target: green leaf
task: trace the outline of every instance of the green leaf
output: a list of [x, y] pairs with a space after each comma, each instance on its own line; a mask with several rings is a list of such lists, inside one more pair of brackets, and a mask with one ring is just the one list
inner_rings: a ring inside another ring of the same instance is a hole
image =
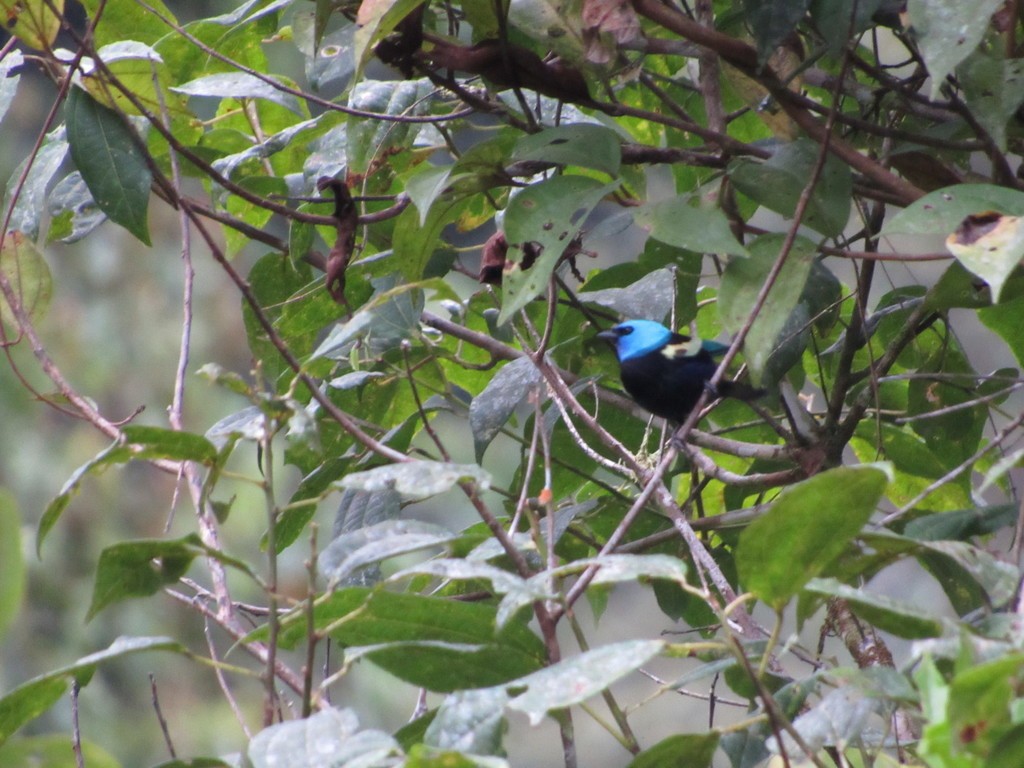
[[7, 693], [0, 700], [0, 745], [24, 725], [46, 711], [64, 695], [72, 679], [76, 679], [83, 685], [87, 684], [99, 664], [137, 653], [151, 651], [170, 651], [187, 655], [187, 650], [176, 641], [163, 637], [119, 637], [106, 649], [83, 657], [70, 665], [58, 668], [32, 679]]
[[1024, 296], [1015, 299], [979, 309], [977, 313], [978, 319], [987, 327], [996, 333], [1007, 343], [1014, 355], [1018, 364], [1024, 365], [1024, 327], [1020, 322], [1024, 308]]
[[536, 389], [542, 378], [538, 368], [530, 358], [522, 357], [509, 363], [499, 369], [481, 393], [472, 399], [469, 410], [469, 420], [474, 442], [477, 461], [481, 461], [488, 446], [515, 411]]
[[211, 465], [217, 456], [217, 448], [205, 437], [187, 432], [150, 426], [127, 426], [122, 430], [127, 444], [141, 448], [133, 452], [133, 458], [142, 459], [165, 459], [198, 462]]
[[0, 488], [0, 639], [2, 639], [7, 629], [12, 623], [20, 610], [25, 588], [25, 567], [22, 554], [22, 545], [21, 522], [15, 499], [8, 491]]
[[417, 211], [411, 207], [401, 213], [396, 223], [392, 258], [406, 280], [416, 281], [437, 276], [435, 270], [430, 270], [431, 260], [439, 250], [448, 250], [448, 246], [440, 240], [443, 230], [457, 220], [472, 203], [472, 198], [455, 191], [448, 191], [436, 199], [425, 216], [425, 220], [421, 227], [417, 219]]
[[846, 601], [857, 615], [879, 629], [907, 639], [918, 639], [941, 636], [944, 628], [940, 617], [921, 610], [916, 606], [882, 595], [871, 594], [862, 589], [857, 589], [833, 579], [811, 579], [805, 588], [809, 593], [831, 597], [841, 598]]
[[[21, 311], [35, 325], [46, 316], [51, 302], [53, 287], [49, 266], [33, 242], [19, 231], [8, 231], [3, 239], [3, 245], [0, 251], [0, 268], [18, 299]], [[5, 296], [0, 295], [0, 320], [7, 330], [5, 336], [21, 326], [12, 308], [8, 304]]]
[[372, 492], [378, 492], [393, 489], [407, 500], [421, 500], [448, 491], [460, 482], [473, 482], [480, 491], [490, 488], [491, 475], [476, 464], [458, 464], [425, 460], [412, 460], [347, 475], [337, 483], [337, 487]]
[[447, 696], [440, 706], [434, 719], [427, 728], [423, 741], [427, 745], [443, 749], [454, 749], [476, 755], [499, 755], [502, 749], [502, 739], [506, 726], [504, 711], [509, 699], [505, 687], [498, 687], [458, 691]]
[[397, 284], [397, 274], [372, 280], [376, 292], [374, 297], [361, 308], [350, 320], [333, 328], [312, 354], [312, 358], [325, 357], [346, 360], [357, 339], [365, 337], [373, 353], [380, 353], [418, 335], [420, 317], [425, 302], [422, 284]]
[[981, 42], [994, 12], [1000, 7], [1002, 0], [981, 0], [971, 3], [964, 3], [959, 0], [908, 0], [907, 11], [917, 44], [932, 79], [931, 99], [937, 98], [948, 74], [974, 51]]
[[[0, 746], [0, 765], [11, 766], [23, 766], [27, 768], [71, 768], [74, 758], [71, 751], [69, 736], [65, 734], [52, 734], [40, 736], [23, 737]], [[99, 746], [89, 741], [81, 741], [80, 746], [84, 763], [90, 768], [121, 768], [121, 763]]]
[[[263, 313], [281, 335], [281, 330], [278, 323], [290, 299], [308, 287], [311, 277], [307, 266], [296, 268], [292, 261], [278, 253], [272, 252], [259, 258], [249, 271], [248, 280], [254, 296]], [[248, 301], [242, 301], [242, 314], [249, 345], [254, 357], [261, 361], [264, 376], [271, 382], [279, 382], [283, 373], [291, 369], [271, 341]], [[283, 338], [296, 356], [303, 357], [311, 352], [322, 326], [312, 330], [289, 334]]]
[[1024, 681], [1024, 653], [1010, 653], [996, 659], [974, 665], [957, 673], [951, 683], [948, 711], [949, 725], [954, 738], [954, 749], [985, 757], [1002, 737], [1010, 733], [1012, 725], [1020, 725], [1011, 721], [1011, 708], [1019, 698], [1019, 692]]
[[982, 604], [999, 607], [1012, 599], [1019, 575], [1014, 567], [980, 548], [964, 542], [915, 540], [886, 531], [865, 532], [861, 536], [865, 544], [884, 556], [910, 555], [914, 557], [937, 579], [949, 598], [955, 610], [962, 615], [976, 609]]
[[668, 766], [686, 766], [686, 768], [710, 768], [713, 756], [718, 746], [719, 733], [712, 731], [705, 734], [677, 734], [666, 738], [642, 752], [628, 764], [628, 768], [664, 768]]
[[401, 749], [393, 737], [382, 731], [370, 729], [360, 730], [356, 714], [350, 709], [325, 709], [306, 718], [271, 725], [258, 733], [249, 744], [247, 754], [254, 768], [324, 768], [326, 755], [331, 768], [352, 768], [390, 764], [401, 754]]
[[774, 51], [795, 29], [797, 25], [803, 18], [810, 5], [810, 0], [743, 0], [743, 4], [747, 25], [756, 40], [759, 64], [763, 64]]
[[[856, 37], [872, 25], [872, 17], [882, 4], [884, 0], [812, 0], [809, 9], [815, 25], [827, 42], [831, 56], [838, 56], [851, 37]], [[851, 28], [851, 14], [853, 16]]]
[[[330, 636], [347, 647], [369, 646], [368, 659], [402, 680], [435, 691], [448, 692], [466, 688], [484, 688], [514, 680], [540, 668], [544, 661], [544, 645], [523, 623], [513, 622], [495, 630], [495, 607], [480, 603], [468, 603], [433, 597], [368, 590], [364, 588], [347, 588], [336, 591], [317, 603], [313, 612], [317, 631], [330, 630]], [[282, 621], [280, 639], [283, 647], [291, 648], [306, 638], [306, 615], [300, 610]], [[266, 638], [264, 628], [252, 636]], [[377, 648], [388, 643], [395, 647]]]
[[945, 540], [966, 540], [972, 537], [990, 534], [1014, 524], [1017, 514], [1017, 506], [1012, 504], [1001, 504], [970, 509], [950, 511], [924, 515], [909, 522], [903, 530], [904, 535], [913, 539], [930, 541]]
[[526, 713], [531, 724], [537, 726], [549, 711], [563, 709], [582, 702], [608, 688], [611, 684], [642, 666], [664, 650], [665, 642], [658, 640], [632, 640], [605, 645], [565, 660], [515, 681], [515, 688], [526, 686], [526, 691], [514, 697], [509, 703], [508, 707]]
[[57, 521], [72, 498], [78, 492], [81, 482], [87, 475], [101, 471], [113, 463], [122, 463], [130, 459], [130, 452], [128, 447], [116, 442], [95, 457], [75, 470], [66, 482], [57, 496], [49, 504], [41, 517], [37, 531], [36, 540], [37, 554], [41, 553], [42, 544], [46, 537]]
[[149, 196], [152, 174], [135, 142], [137, 140], [119, 115], [99, 104], [79, 88], [71, 88], [66, 105], [68, 139], [72, 157], [99, 208], [113, 221], [121, 225], [146, 245], [150, 245], [147, 218]]
[[[510, 200], [504, 216], [504, 229], [509, 248], [503, 283], [503, 301], [498, 323], [503, 324], [544, 290], [557, 263], [587, 217], [600, 200], [618, 186], [618, 182], [606, 185], [588, 177], [578, 176], [555, 176], [527, 187]], [[534, 263], [525, 270], [522, 265], [523, 255], [522, 246], [527, 243], [536, 243], [541, 252]]]
[[511, 162], [539, 162], [596, 169], [614, 176], [618, 174], [621, 163], [621, 148], [619, 135], [610, 128], [595, 123], [570, 123], [551, 128], [546, 128], [538, 133], [525, 135], [518, 140], [510, 158]]
[[982, 49], [977, 49], [957, 68], [957, 79], [964, 92], [964, 98], [968, 107], [978, 121], [987, 131], [1001, 151], [1006, 151], [1006, 125], [1024, 100], [1024, 63], [1017, 59], [1007, 59], [993, 55]]
[[91, 603], [86, 616], [87, 622], [104, 608], [113, 603], [133, 597], [144, 597], [154, 594], [166, 585], [175, 583], [188, 569], [195, 557], [205, 554], [197, 534], [191, 534], [184, 538], [176, 540], [139, 540], [116, 543], [103, 550], [99, 559]]
[[[744, 353], [756, 384], [764, 379], [773, 355], [803, 328], [793, 328], [792, 317], [795, 309], [799, 306], [811, 272], [816, 250], [813, 243], [798, 236], [780, 273], [745, 340]], [[730, 259], [723, 276], [719, 296], [719, 310], [723, 324], [729, 332], [735, 334], [744, 326], [760, 291], [777, 258], [784, 239], [783, 234], [771, 234], [760, 237], [750, 244], [751, 257], [747, 259]], [[806, 326], [810, 319], [805, 310], [802, 326]]]
[[[741, 192], [763, 206], [787, 217], [794, 215], [799, 199], [812, 176], [821, 148], [817, 143], [806, 139], [802, 139], [789, 143], [781, 144], [767, 161], [740, 158], [730, 163], [728, 171], [731, 180]], [[850, 168], [830, 154], [812, 191], [802, 224], [829, 237], [836, 237], [843, 233], [851, 211], [852, 179]]]
[[686, 195], [646, 204], [631, 214], [636, 224], [650, 233], [651, 237], [663, 243], [679, 248], [700, 253], [726, 254], [736, 256], [749, 256], [747, 249], [737, 241], [724, 214], [719, 208], [706, 205], [693, 205], [694, 195]]
[[836, 558], [869, 520], [891, 479], [891, 471], [884, 465], [863, 465], [855, 467], [841, 467], [827, 471], [784, 490], [768, 512], [748, 526], [741, 534], [736, 553], [737, 568], [743, 587], [778, 610]]

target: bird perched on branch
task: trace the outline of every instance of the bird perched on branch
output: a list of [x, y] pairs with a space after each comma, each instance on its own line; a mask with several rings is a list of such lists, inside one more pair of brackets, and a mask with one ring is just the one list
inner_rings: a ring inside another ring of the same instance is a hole
[[[677, 424], [682, 423], [693, 409], [717, 368], [715, 357], [723, 354], [729, 347], [715, 342], [704, 341], [698, 346], [687, 336], [673, 332], [656, 322], [645, 320], [628, 320], [596, 335], [612, 344], [619, 362], [621, 381], [628, 394], [644, 409]], [[721, 381], [713, 395], [748, 400], [762, 396], [765, 391], [740, 382]]]

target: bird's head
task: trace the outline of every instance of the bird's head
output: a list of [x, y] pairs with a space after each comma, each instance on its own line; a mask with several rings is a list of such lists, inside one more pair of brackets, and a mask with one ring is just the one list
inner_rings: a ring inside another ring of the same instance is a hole
[[662, 348], [667, 344], [689, 339], [676, 334], [657, 322], [646, 320], [628, 320], [596, 335], [611, 343], [620, 362], [643, 355]]

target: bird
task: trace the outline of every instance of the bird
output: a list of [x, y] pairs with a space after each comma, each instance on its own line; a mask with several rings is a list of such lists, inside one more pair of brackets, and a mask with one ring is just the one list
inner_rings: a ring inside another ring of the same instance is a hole
[[[598, 338], [608, 341], [615, 351], [620, 367], [620, 378], [626, 391], [636, 403], [649, 412], [677, 425], [684, 422], [707, 387], [718, 366], [714, 358], [723, 354], [729, 347], [712, 341], [695, 342], [688, 336], [674, 332], [659, 323], [648, 320], [627, 320], [597, 334]], [[713, 390], [712, 395], [750, 400], [766, 393], [762, 390], [741, 382], [723, 381]]]

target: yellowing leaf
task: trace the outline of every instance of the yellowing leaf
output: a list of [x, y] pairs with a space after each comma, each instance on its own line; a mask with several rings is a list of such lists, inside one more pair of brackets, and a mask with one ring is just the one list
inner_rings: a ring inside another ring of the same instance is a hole
[[[23, 233], [16, 231], [9, 231], [4, 238], [2, 250], [0, 250], [0, 268], [10, 285], [22, 312], [34, 322], [42, 318], [49, 306], [52, 292], [52, 281], [48, 265], [33, 243]], [[5, 326], [7, 338], [15, 338], [18, 332], [11, 330], [19, 327], [15, 314], [5, 297], [0, 296], [0, 320]]]
[[49, 50], [54, 41], [59, 30], [64, 7], [64, 0], [0, 0], [0, 7], [4, 12], [4, 28], [28, 46], [38, 50]]
[[1007, 215], [992, 211], [968, 215], [946, 241], [946, 247], [966, 268], [988, 282], [991, 288], [994, 300], [998, 299], [1005, 281], [1024, 255], [1024, 228], [1021, 217]]

